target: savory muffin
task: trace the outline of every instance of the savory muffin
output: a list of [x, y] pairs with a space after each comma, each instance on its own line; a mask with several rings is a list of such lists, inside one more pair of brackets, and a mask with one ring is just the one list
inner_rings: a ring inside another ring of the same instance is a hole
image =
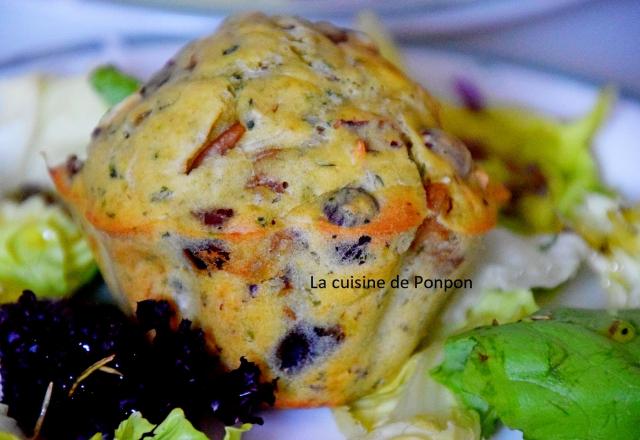
[[[336, 405], [363, 394], [383, 382], [411, 354], [446, 294], [438, 289], [389, 287], [393, 278], [456, 278], [477, 235], [491, 227], [495, 220], [494, 192], [484, 173], [474, 167], [465, 146], [438, 129], [437, 103], [423, 90], [382, 57], [366, 35], [295, 18], [251, 14], [229, 18], [215, 34], [187, 45], [138, 91], [107, 114], [96, 128], [85, 163], [75, 158], [50, 171], [59, 190], [86, 228], [100, 267], [111, 291], [132, 308], [138, 300], [163, 298], [172, 301], [182, 316], [193, 320], [204, 329], [208, 342], [231, 368], [243, 357], [259, 364], [269, 376], [279, 378], [278, 406]], [[385, 288], [334, 288], [331, 281], [351, 278], [385, 280]]]

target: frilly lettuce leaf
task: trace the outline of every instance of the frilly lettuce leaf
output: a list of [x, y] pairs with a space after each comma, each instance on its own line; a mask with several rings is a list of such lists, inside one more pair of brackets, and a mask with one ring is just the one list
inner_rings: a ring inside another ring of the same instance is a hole
[[[193, 427], [193, 426], [186, 418], [181, 408], [174, 408], [160, 425], [154, 425], [144, 418], [140, 412], [135, 412], [127, 419], [121, 422], [114, 435], [114, 440], [140, 440], [144, 439], [155, 440], [208, 440], [207, 436]], [[225, 427], [225, 436], [223, 440], [242, 440], [242, 434], [250, 430], [252, 426], [251, 424], [244, 424], [239, 427], [229, 426]], [[90, 440], [100, 440], [103, 438], [102, 434], [97, 434]]]
[[615, 94], [606, 88], [600, 95], [593, 109], [585, 116], [574, 121], [563, 122], [522, 109], [502, 107], [488, 107], [478, 111], [447, 104], [442, 105], [441, 116], [443, 128], [466, 142], [477, 161], [493, 179], [505, 184], [512, 194], [512, 199], [502, 213], [503, 223], [522, 232], [558, 232], [562, 227], [562, 217], [570, 213], [575, 206], [580, 203], [586, 193], [605, 191], [599, 179], [596, 163], [590, 151], [592, 137], [608, 113]]
[[475, 427], [475, 420], [467, 422], [458, 420], [436, 421], [428, 417], [417, 415], [405, 421], [393, 422], [385, 425], [377, 429], [366, 435], [363, 439], [368, 440], [473, 440], [479, 438], [478, 430]]
[[207, 440], [207, 436], [194, 428], [190, 422], [186, 419], [182, 410], [178, 408], [172, 410], [163, 422], [156, 426], [147, 420], [138, 412], [133, 413], [130, 417], [121, 423], [116, 430], [114, 436], [115, 440], [139, 440], [143, 439], [158, 440]]
[[40, 197], [34, 196], [21, 203], [5, 200], [0, 202], [0, 302], [9, 302], [15, 300], [25, 288], [36, 291], [40, 297], [58, 297], [69, 294], [88, 281], [96, 274], [97, 269], [87, 242], [79, 228], [62, 208], [56, 205], [49, 205]]
[[348, 406], [335, 409], [334, 413], [338, 426], [348, 439], [368, 440], [379, 439], [391, 440], [412, 439], [447, 440], [478, 440], [480, 435], [480, 428], [478, 416], [457, 403], [453, 395], [444, 387], [429, 376], [428, 371], [436, 365], [441, 358], [442, 343], [434, 343], [428, 348], [414, 355], [391, 381], [371, 394], [352, 403]]
[[223, 440], [242, 440], [242, 434], [248, 432], [252, 428], [252, 424], [245, 423], [238, 427], [230, 426], [225, 426], [225, 436]]
[[113, 106], [117, 104], [128, 96], [135, 92], [140, 86], [140, 81], [136, 78], [125, 73], [112, 65], [104, 65], [98, 67], [91, 72], [89, 80], [94, 89], [104, 101], [108, 105]]
[[609, 305], [614, 308], [631, 307], [640, 307], [640, 205], [628, 206], [615, 198], [600, 194], [589, 194], [581, 205], [574, 210], [569, 217], [569, 223], [573, 228], [586, 242], [590, 246], [592, 253], [589, 261], [591, 266], [601, 277], [603, 285], [609, 294]]
[[544, 234], [529, 236], [522, 236], [503, 228], [496, 228], [483, 237], [482, 260], [477, 262], [471, 275], [472, 288], [455, 292], [449, 303], [440, 315], [438, 327], [432, 329], [441, 339], [463, 330], [491, 323], [495, 320], [500, 323], [504, 323], [521, 319], [537, 309], [533, 294], [533, 289], [553, 289], [567, 282], [576, 274], [587, 255], [587, 247], [579, 237], [572, 233], [564, 232], [552, 235]]
[[478, 328], [451, 338], [446, 342], [444, 362], [433, 372], [433, 376], [455, 393], [468, 408], [473, 408], [480, 416], [485, 437], [493, 432], [498, 418], [511, 428], [522, 430], [526, 438], [532, 440], [570, 440], [587, 438], [591, 440], [636, 440], [640, 423], [640, 340], [636, 333], [640, 326], [640, 310], [621, 311], [616, 314], [594, 310], [560, 309], [555, 311], [539, 312], [530, 319], [516, 323]]
[[115, 440], [139, 440], [143, 438], [153, 440], [208, 440], [207, 436], [194, 428], [192, 424], [186, 419], [182, 410], [178, 408], [172, 410], [163, 422], [156, 426], [144, 419], [140, 413], [135, 413], [126, 420], [120, 424], [115, 433]]

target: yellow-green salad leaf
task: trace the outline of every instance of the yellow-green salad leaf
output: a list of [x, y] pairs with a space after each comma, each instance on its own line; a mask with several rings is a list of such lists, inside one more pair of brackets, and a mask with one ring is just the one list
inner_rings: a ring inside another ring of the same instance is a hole
[[0, 201], [0, 303], [13, 301], [26, 289], [37, 291], [40, 297], [60, 297], [71, 293], [91, 279], [98, 271], [87, 242], [80, 229], [60, 206], [46, 203], [40, 196], [33, 196], [22, 202], [16, 202], [8, 199]]
[[[114, 440], [140, 440], [144, 439], [155, 440], [208, 440], [208, 437], [203, 433], [195, 428], [186, 418], [182, 409], [176, 407], [169, 414], [160, 424], [154, 425], [142, 416], [141, 412], [135, 412], [127, 419], [120, 423], [114, 434]], [[230, 426], [225, 427], [225, 435], [223, 440], [242, 440], [242, 434], [248, 431], [252, 428], [252, 424], [244, 424], [238, 427]], [[90, 440], [103, 440], [103, 435], [98, 433]]]
[[555, 232], [562, 228], [562, 217], [568, 215], [587, 193], [603, 191], [595, 161], [590, 149], [592, 138], [606, 116], [613, 100], [613, 92], [604, 89], [592, 110], [585, 116], [576, 120], [565, 122], [524, 109], [496, 106], [473, 110], [443, 103], [441, 114], [443, 128], [466, 142], [476, 160], [489, 174], [492, 178], [506, 185], [511, 192], [513, 198], [502, 213], [502, 219], [505, 224], [522, 232]]
[[253, 425], [248, 423], [245, 423], [238, 427], [230, 426], [225, 426], [225, 436], [223, 440], [242, 440], [242, 434], [247, 432], [251, 429]]
[[172, 410], [163, 422], [156, 426], [147, 420], [138, 412], [134, 413], [126, 420], [121, 423], [115, 432], [115, 440], [140, 440], [143, 438], [153, 440], [208, 440], [207, 436], [203, 433], [194, 428], [192, 424], [186, 419], [182, 410], [178, 408]]

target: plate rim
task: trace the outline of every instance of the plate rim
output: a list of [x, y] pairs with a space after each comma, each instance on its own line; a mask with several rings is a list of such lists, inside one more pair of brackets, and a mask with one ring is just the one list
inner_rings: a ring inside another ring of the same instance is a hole
[[[564, 68], [502, 54], [496, 54], [469, 48], [451, 47], [447, 44], [410, 42], [397, 44], [402, 51], [415, 51], [426, 50], [468, 58], [473, 62], [484, 66], [497, 65], [520, 68], [570, 81], [596, 89], [601, 89], [607, 86], [613, 86], [619, 98], [634, 102], [640, 106], [640, 91], [631, 87], [610, 82]], [[17, 75], [12, 70], [19, 70], [32, 64], [60, 57], [87, 56], [93, 54], [99, 55], [115, 43], [93, 39], [88, 39], [83, 41], [23, 53], [0, 60], [0, 79]], [[187, 34], [171, 34], [137, 33], [135, 34], [124, 34], [118, 37], [116, 43], [119, 49], [153, 47], [164, 43], [184, 45], [198, 36]]]

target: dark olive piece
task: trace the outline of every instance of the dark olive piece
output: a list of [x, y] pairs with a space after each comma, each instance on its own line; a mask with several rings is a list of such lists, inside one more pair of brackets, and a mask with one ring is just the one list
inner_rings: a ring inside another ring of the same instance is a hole
[[377, 201], [372, 195], [362, 188], [345, 187], [329, 194], [325, 200], [323, 208], [323, 212], [328, 221], [338, 226], [351, 227], [369, 223], [379, 212], [379, 206]]
[[367, 249], [368, 245], [371, 241], [371, 237], [364, 235], [359, 238], [357, 242], [349, 243], [342, 243], [336, 246], [335, 247], [335, 251], [338, 258], [341, 263], [350, 264], [356, 263], [360, 265], [364, 264], [369, 256]]
[[282, 340], [277, 350], [276, 355], [280, 361], [280, 369], [288, 373], [294, 373], [300, 370], [312, 360], [313, 355], [311, 351], [311, 341], [303, 331], [294, 329]]
[[316, 358], [332, 351], [344, 340], [345, 336], [342, 328], [338, 325], [326, 327], [299, 325], [289, 331], [279, 344], [276, 350], [276, 356], [280, 363], [280, 369], [285, 373], [290, 374], [294, 374], [300, 371], [305, 367], [314, 362]]

